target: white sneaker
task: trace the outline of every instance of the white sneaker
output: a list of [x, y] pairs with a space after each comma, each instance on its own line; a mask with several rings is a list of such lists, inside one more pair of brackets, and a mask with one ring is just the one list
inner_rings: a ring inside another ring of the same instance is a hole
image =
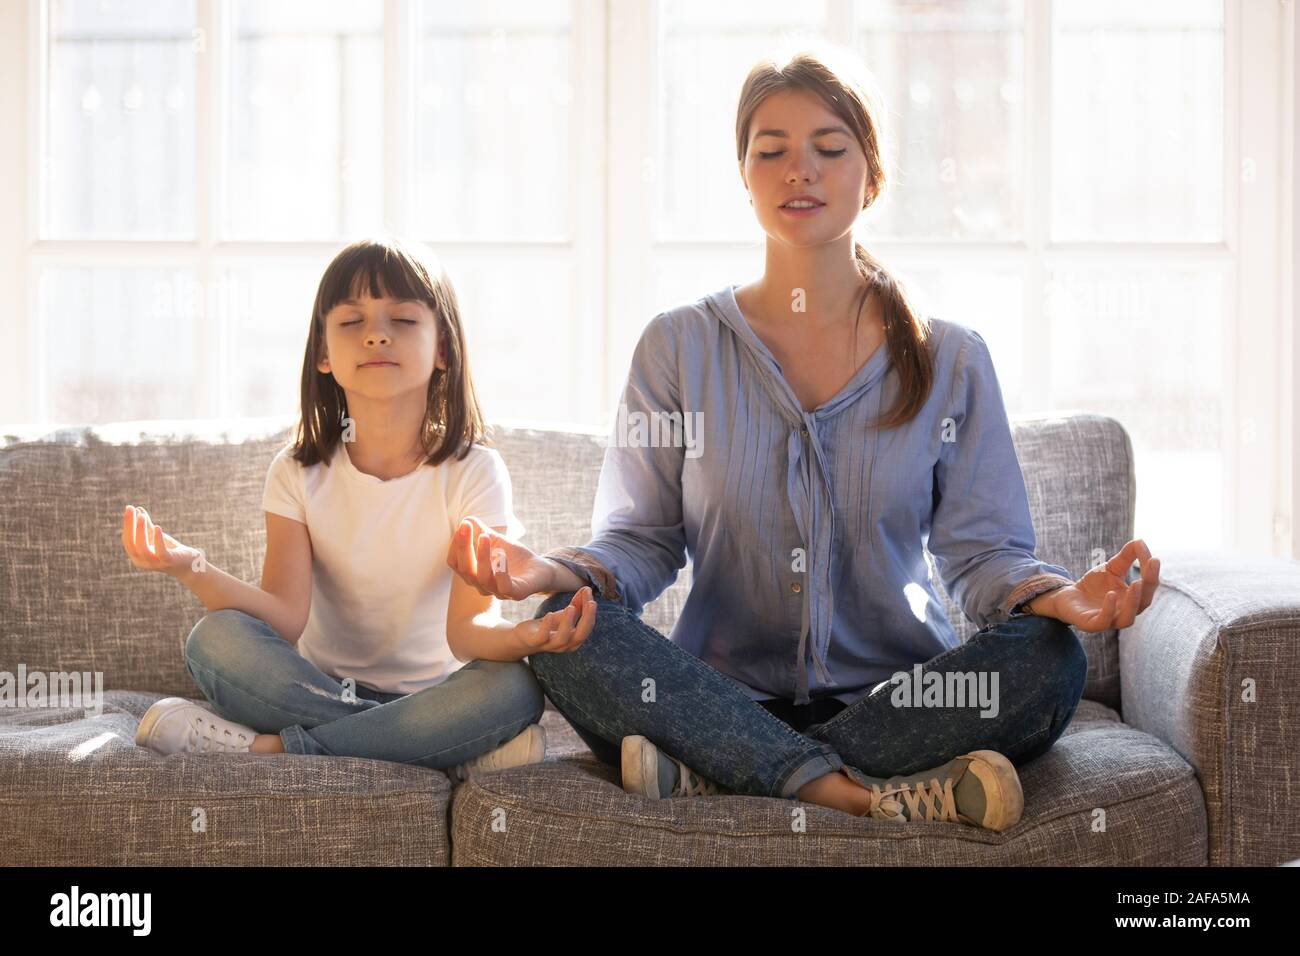
[[472, 772], [489, 772], [543, 762], [546, 754], [546, 731], [540, 724], [534, 723], [508, 742], [472, 760], [445, 769], [444, 773], [455, 783], [464, 782]]
[[249, 727], [224, 719], [208, 708], [183, 698], [169, 697], [158, 701], [149, 708], [142, 718], [135, 736], [135, 743], [162, 755], [189, 752], [248, 752], [257, 732]]
[[622, 787], [627, 793], [654, 799], [715, 795], [729, 793], [725, 788], [693, 771], [682, 762], [662, 752], [643, 735], [629, 735], [621, 739], [621, 773]]

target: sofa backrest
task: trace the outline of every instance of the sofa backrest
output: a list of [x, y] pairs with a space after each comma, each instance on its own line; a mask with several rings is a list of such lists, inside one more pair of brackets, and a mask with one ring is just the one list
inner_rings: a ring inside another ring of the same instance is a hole
[[[200, 697], [180, 654], [186, 636], [206, 610], [190, 591], [165, 576], [136, 569], [122, 551], [121, 515], [126, 504], [142, 505], [167, 532], [203, 551], [208, 561], [250, 584], [260, 582], [266, 539], [261, 499], [268, 463], [292, 437], [293, 419], [154, 421], [71, 427], [10, 426], [0, 428], [0, 671], [103, 672], [104, 687]], [[1014, 421], [1013, 429], [1037, 533], [1039, 557], [1081, 576], [1099, 552], [1110, 557], [1132, 536], [1135, 487], [1131, 445], [1122, 427], [1111, 418], [1079, 413], [1066, 417]], [[516, 512], [528, 529], [524, 541], [536, 552], [589, 540], [591, 509], [603, 455], [602, 437], [595, 432], [506, 425], [495, 427], [493, 441], [510, 470]], [[1114, 631], [1096, 635], [1081, 634], [1091, 659], [1085, 696], [1118, 707], [1118, 658]], [[644, 610], [644, 620], [668, 634], [689, 590], [689, 563], [674, 585]], [[976, 630], [947, 596], [932, 568], [932, 581], [963, 641]], [[531, 616], [541, 596], [503, 608], [512, 621]]]

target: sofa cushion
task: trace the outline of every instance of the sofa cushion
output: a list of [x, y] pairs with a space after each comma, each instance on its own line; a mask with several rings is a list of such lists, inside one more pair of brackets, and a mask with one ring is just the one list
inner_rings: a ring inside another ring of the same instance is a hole
[[476, 776], [456, 789], [452, 803], [453, 865], [1140, 865], [1206, 865], [1207, 855], [1205, 812], [1201, 790], [1191, 767], [1160, 740], [1127, 727], [1109, 707], [1083, 699], [1065, 733], [1046, 754], [1019, 768], [1025, 799], [1024, 818], [1001, 834], [957, 823], [904, 824], [853, 817], [838, 811], [774, 798], [723, 796], [653, 800], [630, 796], [619, 787], [619, 770], [598, 762], [556, 710], [545, 712], [550, 758], [543, 764]]
[[164, 757], [133, 743], [142, 713], [158, 698], [154, 693], [106, 692], [99, 713], [81, 707], [0, 709], [0, 831], [5, 834], [5, 863], [28, 866], [214, 865], [323, 866], [354, 865], [448, 865], [447, 819], [450, 785], [445, 774], [422, 767], [362, 758], [293, 755], [183, 754]]

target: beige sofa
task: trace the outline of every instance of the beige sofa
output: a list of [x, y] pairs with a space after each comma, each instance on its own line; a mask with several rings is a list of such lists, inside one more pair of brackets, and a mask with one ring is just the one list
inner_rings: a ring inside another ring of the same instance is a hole
[[[10, 865], [251, 864], [288, 865], [734, 864], [1275, 864], [1300, 856], [1300, 751], [1291, 735], [1300, 723], [1300, 565], [1294, 562], [1160, 549], [1163, 583], [1151, 607], [1123, 634], [1081, 635], [1089, 655], [1089, 681], [1074, 720], [1050, 752], [1022, 768], [1026, 812], [1018, 825], [998, 834], [955, 823], [900, 825], [807, 806], [802, 828], [792, 827], [790, 801], [735, 796], [653, 801], [628, 796], [553, 709], [544, 714], [552, 746], [546, 764], [478, 776], [454, 790], [437, 770], [360, 758], [224, 755], [157, 756], [132, 744], [138, 719], [162, 695], [201, 696], [184, 666], [181, 643], [205, 610], [189, 591], [163, 576], [135, 570], [120, 549], [119, 520], [125, 503], [143, 503], [160, 524], [244, 581], [259, 581], [265, 538], [260, 502], [267, 465], [292, 432], [288, 420], [145, 422], [98, 426], [0, 428], [0, 672], [103, 673], [103, 706], [0, 707], [0, 827]], [[1128, 436], [1114, 419], [1077, 415], [1014, 423], [1042, 557], [1082, 575], [1096, 548], [1112, 554], [1133, 535], [1134, 465]], [[585, 542], [602, 449], [596, 434], [502, 426], [495, 441], [512, 473], [516, 506], [534, 550]], [[689, 568], [645, 613], [646, 619], [667, 634], [689, 586]], [[964, 640], [974, 629], [944, 595], [947, 609]], [[531, 614], [540, 597], [506, 608], [512, 619]]]

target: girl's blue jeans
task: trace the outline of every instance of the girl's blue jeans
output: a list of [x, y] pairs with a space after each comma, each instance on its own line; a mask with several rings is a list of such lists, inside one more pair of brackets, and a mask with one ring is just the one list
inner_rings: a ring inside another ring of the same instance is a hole
[[466, 664], [441, 683], [410, 694], [382, 692], [358, 683], [349, 695], [341, 681], [319, 670], [263, 620], [233, 608], [207, 613], [188, 634], [185, 650], [188, 669], [219, 715], [265, 733], [278, 733], [287, 753], [365, 757], [443, 769], [473, 759], [512, 739], [542, 716], [545, 698], [526, 663], [476, 660]]
[[[896, 706], [893, 683], [847, 706], [832, 698], [815, 699], [798, 708], [790, 701], [753, 701], [738, 683], [678, 646], [619, 603], [601, 598], [593, 631], [573, 652], [531, 654], [529, 662], [547, 696], [601, 761], [619, 767], [621, 738], [640, 734], [694, 771], [738, 794], [793, 798], [803, 785], [846, 764], [874, 778], [905, 775], [936, 767], [975, 749], [995, 750], [1018, 766], [1046, 752], [1068, 725], [1081, 698], [1087, 670], [1086, 652], [1069, 626], [1055, 619], [1032, 615], [986, 626], [964, 643], [922, 664], [922, 671], [984, 673], [988, 688], [996, 671], [998, 709], [953, 705], [954, 697], [944, 706]], [[553, 594], [539, 606], [537, 617], [568, 605], [575, 591]]]

